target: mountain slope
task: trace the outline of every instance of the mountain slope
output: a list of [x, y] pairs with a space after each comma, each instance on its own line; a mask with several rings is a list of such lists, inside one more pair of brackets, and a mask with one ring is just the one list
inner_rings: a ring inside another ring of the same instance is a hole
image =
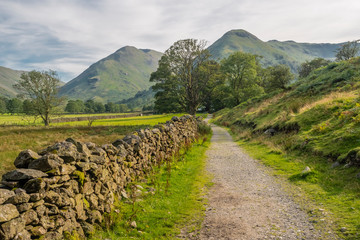
[[78, 76], [63, 86], [60, 90], [60, 95], [65, 95], [72, 99], [82, 99], [80, 100], [94, 99], [105, 102], [107, 101], [111, 101], [115, 102], [133, 97], [138, 91], [146, 90], [153, 84], [149, 82], [150, 74], [155, 71], [158, 65], [158, 61], [162, 55], [162, 53], [152, 50], [138, 49], [134, 47], [126, 46], [105, 58], [95, 63]]
[[302, 62], [318, 57], [327, 58], [334, 58], [335, 54], [334, 51], [342, 44], [323, 44], [301, 43], [297, 43], [293, 41], [287, 41], [283, 42], [275, 40], [264, 42], [245, 30], [231, 30], [225, 34], [208, 48], [214, 59], [219, 60], [228, 57], [232, 52], [241, 51], [259, 55], [263, 57], [261, 61], [265, 67], [278, 64], [285, 64], [290, 66], [293, 72], [297, 72], [298, 68]]
[[20, 71], [14, 70], [0, 66], [0, 96], [11, 98], [16, 96], [18, 92], [13, 87], [14, 84], [19, 80], [22, 73], [24, 73], [24, 71]]

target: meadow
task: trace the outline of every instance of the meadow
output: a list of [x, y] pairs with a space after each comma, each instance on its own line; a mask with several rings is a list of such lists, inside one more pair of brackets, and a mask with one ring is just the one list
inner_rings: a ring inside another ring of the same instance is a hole
[[[0, 114], [0, 125], [33, 125], [37, 126], [38, 125], [43, 125], [41, 118], [36, 118], [33, 116], [26, 115], [22, 114]], [[119, 118], [134, 114], [135, 113], [99, 113], [95, 114], [62, 114], [56, 115], [52, 117], [53, 119], [64, 118], [88, 117], [94, 117], [103, 116], [105, 117], [110, 115], [112, 116], [119, 115]]]
[[[88, 126], [88, 121], [69, 122], [53, 124], [49, 127], [45, 127], [40, 124], [33, 126], [21, 121], [21, 116], [0, 115], [0, 123], [4, 124], [0, 128], [0, 175], [15, 168], [13, 163], [19, 152], [25, 149], [31, 149], [37, 152], [57, 142], [62, 141], [70, 137], [83, 142], [93, 142], [98, 145], [109, 143], [121, 138], [135, 130], [153, 126], [159, 123], [163, 123], [169, 120], [174, 116], [181, 116], [185, 114], [168, 114], [164, 115], [155, 115], [138, 117], [134, 117], [114, 119], [104, 119], [94, 121], [91, 126]], [[18, 125], [7, 126], [3, 123], [12, 121]], [[16, 119], [20, 121], [16, 122]]]

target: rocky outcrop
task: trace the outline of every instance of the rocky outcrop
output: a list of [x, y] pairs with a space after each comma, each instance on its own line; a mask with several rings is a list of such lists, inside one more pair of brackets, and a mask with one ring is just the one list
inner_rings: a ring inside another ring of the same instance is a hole
[[197, 120], [190, 116], [176, 117], [164, 124], [156, 126], [152, 129], [145, 129], [137, 131], [111, 144], [98, 146], [93, 143], [82, 143], [70, 138], [65, 141], [57, 143], [38, 153], [28, 150], [23, 150], [15, 160], [15, 166], [20, 167], [3, 175], [0, 187], [0, 239], [62, 239], [65, 232], [71, 233], [75, 231], [83, 237], [94, 230], [94, 225], [102, 222], [103, 214], [111, 212], [115, 199], [120, 199], [126, 195], [124, 189], [130, 182], [143, 177], [154, 165], [161, 164], [164, 160], [169, 159], [185, 144], [189, 144], [195, 140], [197, 133]]

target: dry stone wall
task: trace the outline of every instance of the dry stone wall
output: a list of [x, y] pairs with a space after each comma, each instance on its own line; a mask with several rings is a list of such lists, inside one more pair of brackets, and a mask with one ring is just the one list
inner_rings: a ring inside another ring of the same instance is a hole
[[28, 149], [21, 152], [14, 162], [17, 169], [3, 175], [0, 187], [0, 239], [62, 239], [65, 232], [71, 233], [75, 231], [83, 238], [94, 230], [94, 225], [102, 222], [103, 214], [111, 212], [116, 197], [120, 199], [126, 195], [124, 189], [130, 182], [143, 177], [156, 164], [160, 164], [166, 159], [170, 158], [185, 144], [189, 144], [195, 140], [197, 133], [197, 120], [191, 116], [187, 115], [180, 118], [176, 117], [162, 125], [158, 125], [151, 129], [139, 130], [111, 144], [107, 144], [100, 147], [92, 143], [82, 143], [70, 138], [65, 141], [57, 143], [38, 153]]

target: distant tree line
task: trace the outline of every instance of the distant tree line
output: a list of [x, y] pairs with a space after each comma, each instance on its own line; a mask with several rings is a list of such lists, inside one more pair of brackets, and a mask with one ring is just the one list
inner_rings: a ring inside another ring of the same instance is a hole
[[105, 112], [112, 113], [121, 113], [130, 111], [126, 104], [118, 104], [111, 102], [104, 104], [100, 102], [92, 100], [88, 100], [84, 102], [81, 100], [69, 100], [64, 110], [69, 113], [107, 113]]

